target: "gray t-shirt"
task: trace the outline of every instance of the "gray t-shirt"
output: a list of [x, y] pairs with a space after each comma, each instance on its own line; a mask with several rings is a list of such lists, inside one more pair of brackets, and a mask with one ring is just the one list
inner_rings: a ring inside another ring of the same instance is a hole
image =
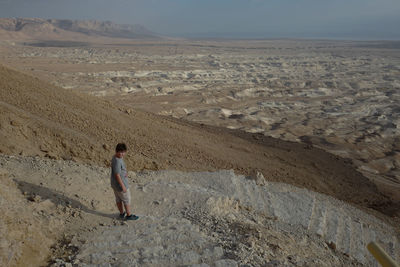
[[120, 158], [113, 156], [111, 164], [111, 187], [116, 190], [118, 191], [122, 191], [122, 189], [115, 176], [117, 174], [119, 174], [126, 188], [128, 189], [129, 187], [127, 179], [127, 171], [126, 166], [122, 158]]

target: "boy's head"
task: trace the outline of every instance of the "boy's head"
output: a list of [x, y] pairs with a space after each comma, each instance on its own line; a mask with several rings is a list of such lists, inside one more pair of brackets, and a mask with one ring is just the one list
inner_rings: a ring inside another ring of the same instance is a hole
[[127, 147], [125, 143], [118, 143], [115, 150], [116, 151], [116, 155], [118, 158], [122, 158], [125, 154], [127, 150]]

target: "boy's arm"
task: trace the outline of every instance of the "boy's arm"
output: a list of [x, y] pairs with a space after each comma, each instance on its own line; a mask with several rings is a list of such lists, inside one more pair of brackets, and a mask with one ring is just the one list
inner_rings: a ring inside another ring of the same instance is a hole
[[127, 190], [123, 182], [122, 181], [120, 174], [116, 173], [115, 176], [115, 178], [121, 187], [123, 192], [125, 192], [123, 193], [127, 192]]

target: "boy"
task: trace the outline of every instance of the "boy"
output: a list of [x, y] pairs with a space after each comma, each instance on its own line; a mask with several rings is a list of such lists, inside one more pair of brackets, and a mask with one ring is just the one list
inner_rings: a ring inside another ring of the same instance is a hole
[[[117, 206], [120, 213], [119, 218], [129, 220], [137, 220], [139, 217], [130, 213], [130, 205], [131, 197], [128, 183], [127, 178], [127, 173], [126, 166], [123, 160], [127, 150], [127, 146], [123, 143], [118, 143], [115, 150], [115, 154], [112, 159], [111, 166], [111, 186], [113, 189], [116, 201]], [[126, 212], [124, 212], [124, 207], [125, 209]]]

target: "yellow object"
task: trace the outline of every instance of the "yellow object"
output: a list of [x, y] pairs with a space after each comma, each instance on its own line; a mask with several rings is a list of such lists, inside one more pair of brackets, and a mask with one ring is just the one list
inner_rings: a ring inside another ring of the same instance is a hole
[[395, 262], [377, 243], [373, 242], [372, 242], [367, 245], [367, 248], [369, 251], [375, 258], [383, 267], [400, 267], [400, 265]]

